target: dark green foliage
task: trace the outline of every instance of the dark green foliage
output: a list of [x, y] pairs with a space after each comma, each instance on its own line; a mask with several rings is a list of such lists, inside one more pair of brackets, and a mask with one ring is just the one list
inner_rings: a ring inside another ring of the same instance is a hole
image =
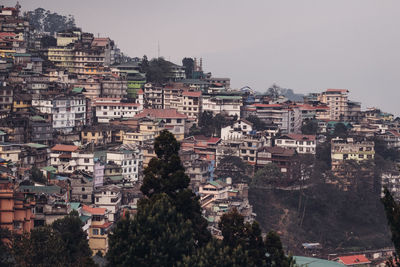
[[223, 244], [230, 249], [238, 249], [242, 248], [246, 252], [245, 256], [247, 257], [247, 266], [290, 266], [291, 258], [286, 257], [279, 237], [276, 233], [270, 232], [268, 235], [266, 240], [264, 241], [261, 234], [261, 230], [257, 222], [250, 223], [246, 222], [245, 224], [243, 216], [238, 213], [236, 209], [235, 209], [223, 215], [219, 224], [223, 237]]
[[57, 39], [52, 36], [47, 36], [47, 35], [43, 37], [40, 40], [42, 48], [44, 48], [53, 47], [57, 45]]
[[127, 219], [126, 218], [119, 221], [114, 231], [110, 236], [110, 249], [107, 255], [110, 266], [173, 266], [181, 259], [183, 255], [190, 255], [193, 251], [195, 247], [194, 237], [191, 222], [184, 219], [181, 213], [178, 213], [171, 199], [165, 194], [160, 194], [148, 199], [142, 199], [138, 207], [138, 212], [133, 220]]
[[191, 79], [193, 78], [194, 66], [194, 60], [191, 58], [183, 58], [182, 60], [182, 64], [185, 69], [185, 74], [187, 79]]
[[47, 180], [39, 169], [35, 166], [34, 165], [31, 169], [31, 179], [32, 181], [44, 184], [46, 184]]
[[52, 13], [51, 11], [40, 8], [38, 8], [33, 11], [30, 11], [27, 13], [30, 25], [36, 30], [40, 32], [48, 32], [52, 35], [57, 32], [58, 32], [74, 28], [76, 27], [74, 17], [71, 15], [66, 16], [60, 15], [56, 13]]
[[67, 259], [66, 263], [73, 265], [85, 266], [90, 264], [93, 265], [91, 258], [92, 252], [89, 247], [86, 233], [82, 229], [82, 222], [79, 217], [78, 213], [76, 211], [72, 211], [70, 214], [61, 219], [55, 220], [51, 226], [53, 230], [61, 239], [64, 244], [66, 250], [65, 255]]
[[12, 237], [11, 233], [8, 229], [2, 228], [0, 228], [0, 266], [3, 267], [14, 266], [14, 260], [12, 256], [12, 250], [11, 243]]
[[185, 173], [178, 154], [179, 144], [171, 133], [165, 130], [155, 140], [155, 151], [158, 157], [152, 159], [144, 172], [144, 178], [141, 190], [147, 198], [141, 200], [138, 205], [138, 211], [136, 217], [132, 220], [128, 218], [122, 220], [118, 223], [110, 237], [108, 259], [111, 266], [172, 266], [182, 259], [184, 255], [188, 256], [197, 248], [203, 246], [209, 242], [211, 236], [207, 229], [207, 221], [202, 217], [200, 205], [196, 196], [188, 187], [190, 180]]
[[264, 188], [272, 185], [282, 180], [283, 176], [282, 173], [277, 165], [273, 163], [269, 163], [261, 169], [258, 170], [255, 174], [252, 180], [251, 185], [252, 188]]
[[66, 249], [60, 235], [53, 231], [50, 226], [46, 226], [33, 229], [30, 233], [23, 236], [15, 243], [13, 249], [16, 262], [18, 266], [74, 266], [67, 263], [71, 261], [67, 257]]
[[301, 130], [302, 134], [313, 135], [317, 134], [318, 130], [318, 125], [317, 121], [313, 120], [308, 120], [310, 121], [306, 121], [306, 123], [302, 125]]
[[291, 266], [292, 261], [291, 257], [287, 257], [284, 253], [281, 241], [279, 236], [274, 232], [269, 232], [266, 238], [265, 243], [266, 249], [269, 256], [267, 260], [267, 265], [270, 266], [283, 267], [287, 267]]
[[342, 123], [336, 123], [334, 129], [333, 136], [337, 137], [346, 138], [348, 134], [348, 130], [346, 126]]
[[394, 162], [399, 160], [400, 158], [400, 152], [395, 148], [389, 148], [383, 140], [379, 138], [374, 138], [374, 142], [375, 144], [374, 149], [376, 154], [379, 155], [385, 160], [393, 161]]
[[394, 260], [394, 264], [390, 259], [387, 263], [387, 266], [393, 267], [396, 266], [400, 266], [400, 257], [399, 259], [400, 251], [400, 204], [396, 203], [390, 193], [388, 189], [385, 188], [384, 192], [384, 196], [381, 200], [384, 206], [385, 211], [388, 224], [390, 228], [392, 236], [391, 239], [394, 245], [396, 253]]
[[190, 135], [204, 135], [209, 137], [212, 136], [216, 136], [220, 137], [221, 128], [230, 125], [232, 121], [231, 119], [224, 116], [220, 114], [218, 114], [214, 116], [212, 112], [210, 111], [204, 111], [204, 112], [200, 114], [198, 127], [195, 126], [190, 129]]
[[266, 128], [266, 123], [258, 118], [257, 116], [251, 115], [245, 119], [252, 123], [253, 123], [253, 130], [260, 131], [265, 130]]
[[168, 61], [161, 57], [159, 58], [154, 58], [149, 62], [146, 64], [147, 60], [146, 56], [146, 61], [144, 65], [142, 60], [142, 71], [146, 73], [146, 78], [147, 82], [149, 82], [157, 84], [161, 84], [167, 82], [169, 78], [170, 70], [172, 63]]
[[323, 162], [326, 167], [326, 171], [327, 170], [331, 168], [331, 143], [329, 140], [317, 146], [316, 151], [316, 159], [321, 162]]
[[215, 174], [220, 178], [221, 178], [225, 179], [229, 177], [232, 178], [232, 182], [235, 184], [236, 183], [248, 183], [250, 179], [249, 174], [251, 171], [251, 166], [244, 162], [241, 158], [236, 156], [227, 155], [222, 158], [221, 158], [215, 171]]
[[229, 246], [224, 246], [222, 241], [214, 239], [210, 242], [204, 247], [197, 249], [195, 253], [189, 256], [184, 256], [182, 262], [179, 262], [177, 266], [181, 266], [190, 267], [194, 266], [203, 267], [213, 266], [228, 267], [252, 266], [249, 260], [248, 253], [240, 246], [233, 248], [227, 247]]

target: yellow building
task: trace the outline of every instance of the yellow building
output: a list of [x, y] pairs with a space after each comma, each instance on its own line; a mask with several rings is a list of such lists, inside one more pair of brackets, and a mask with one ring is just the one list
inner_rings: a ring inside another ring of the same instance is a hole
[[32, 99], [31, 95], [27, 94], [17, 94], [14, 96], [13, 105], [13, 110], [14, 112], [21, 111], [28, 111], [29, 109], [32, 105]]
[[58, 67], [66, 69], [71, 72], [75, 71], [74, 70], [74, 54], [75, 56], [74, 48], [71, 46], [68, 46], [64, 47], [50, 47], [48, 50], [48, 60], [52, 61]]
[[147, 118], [142, 118], [144, 119], [139, 120], [139, 131], [128, 131], [124, 133], [123, 139], [123, 143], [126, 144], [134, 144], [141, 145], [143, 144], [147, 141], [153, 141], [160, 133], [163, 128], [162, 127], [162, 123], [160, 123], [160, 121]]
[[91, 223], [88, 230], [89, 245], [94, 255], [100, 251], [104, 255], [108, 252], [108, 233], [113, 223], [107, 221], [106, 215], [107, 209], [103, 208], [97, 208], [84, 205], [82, 207], [82, 214], [86, 216], [91, 216]]
[[90, 127], [84, 128], [81, 132], [81, 139], [83, 144], [90, 143], [92, 143], [96, 145], [104, 145], [112, 142], [112, 132], [110, 128], [98, 126], [92, 126], [94, 127]]

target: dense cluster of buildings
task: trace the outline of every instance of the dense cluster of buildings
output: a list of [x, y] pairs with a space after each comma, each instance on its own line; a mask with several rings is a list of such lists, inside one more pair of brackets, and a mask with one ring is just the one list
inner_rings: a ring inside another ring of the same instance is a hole
[[[314, 157], [320, 144], [326, 142], [326, 135], [333, 132], [336, 124], [341, 123], [351, 135], [331, 139], [332, 171], [343, 181], [344, 189], [352, 184], [341, 168], [346, 161], [374, 161], [374, 140], [379, 139], [390, 147], [396, 149], [400, 147], [399, 121], [392, 116], [377, 109], [361, 110], [361, 104], [348, 99], [349, 90], [331, 89], [305, 96], [304, 101], [296, 102], [281, 96], [275, 97], [255, 93], [247, 89], [237, 90], [230, 88], [230, 78], [218, 78], [204, 73], [197, 78], [186, 77], [184, 67], [173, 64], [168, 75], [169, 81], [163, 84], [147, 83], [145, 73], [141, 73], [141, 61], [119, 62], [118, 49], [110, 38], [96, 37], [77, 28], [55, 33], [56, 45], [44, 47], [37, 42], [26, 18], [22, 17], [18, 8], [1, 7], [0, 22], [0, 226], [19, 232], [28, 231], [34, 227], [50, 223], [74, 210], [79, 213], [94, 253], [107, 251], [108, 230], [126, 212], [135, 213], [137, 200], [141, 197], [140, 188], [144, 169], [155, 154], [153, 146], [155, 138], [164, 130], [170, 131], [181, 144], [180, 155], [193, 189], [200, 197], [201, 206], [214, 234], [220, 234], [217, 225], [221, 214], [235, 207], [250, 221], [255, 217], [248, 199], [248, 183], [233, 183], [230, 178], [224, 179], [213, 173], [225, 156], [236, 156], [249, 165], [252, 173], [272, 163], [278, 166], [286, 182], [298, 175], [292, 168], [305, 154]], [[192, 135], [190, 129], [198, 124], [204, 112], [223, 115], [230, 123], [211, 136]], [[400, 174], [394, 171], [383, 174], [383, 182], [400, 197]], [[317, 129], [313, 134], [302, 134], [302, 127], [312, 122], [316, 123]], [[258, 119], [264, 126], [261, 130], [249, 117]], [[195, 59], [195, 71], [203, 73], [202, 69]]]

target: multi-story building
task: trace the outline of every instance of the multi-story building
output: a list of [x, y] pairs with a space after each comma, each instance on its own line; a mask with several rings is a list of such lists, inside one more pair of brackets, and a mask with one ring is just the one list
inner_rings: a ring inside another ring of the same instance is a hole
[[222, 113], [227, 115], [230, 116], [234, 116], [236, 115], [239, 119], [240, 117], [241, 106], [243, 105], [241, 96], [233, 95], [204, 95], [202, 96], [203, 100], [202, 107], [203, 111], [211, 111], [214, 115]]
[[112, 132], [111, 127], [107, 127], [103, 125], [95, 125], [97, 126], [93, 126], [85, 127], [81, 132], [81, 139], [83, 144], [91, 143], [95, 145], [104, 145], [108, 144], [112, 142]]
[[100, 252], [104, 255], [108, 252], [108, 234], [111, 228], [112, 224], [113, 223], [109, 222], [107, 217], [108, 213], [106, 208], [93, 207], [84, 205], [82, 207], [82, 215], [87, 216], [91, 218], [91, 224], [89, 227], [88, 232], [89, 246], [93, 253], [94, 254]]
[[127, 94], [127, 81], [122, 79], [116, 79], [114, 78], [112, 79], [108, 77], [107, 78], [100, 81], [100, 97], [105, 98], [122, 98], [120, 99], [126, 98]]
[[318, 100], [323, 103], [327, 104], [329, 106], [330, 118], [331, 120], [342, 121], [346, 119], [348, 115], [348, 95], [349, 91], [346, 89], [327, 89], [326, 91], [319, 95]]
[[89, 205], [93, 203], [93, 179], [85, 176], [81, 174], [74, 174], [69, 177], [71, 184], [72, 191], [71, 189], [71, 201], [76, 202], [84, 203], [85, 204], [89, 204]]
[[316, 154], [316, 136], [314, 135], [291, 134], [288, 134], [279, 137], [275, 141], [276, 146], [280, 147], [291, 148], [295, 149], [299, 154]]
[[112, 185], [109, 185], [105, 186], [97, 187], [94, 193], [94, 204], [99, 207], [101, 208], [105, 208], [107, 210], [106, 215], [109, 221], [112, 222], [116, 222], [119, 218], [119, 211], [121, 204], [122, 195], [121, 192], [121, 188], [118, 186]]
[[293, 163], [293, 159], [296, 154], [296, 150], [291, 148], [277, 147], [264, 147], [258, 149], [257, 161], [256, 168], [258, 169], [262, 168], [268, 164], [273, 163], [277, 165], [282, 173], [288, 178], [291, 176], [291, 167]]
[[229, 125], [225, 127], [221, 128], [221, 137], [223, 140], [234, 139], [239, 139], [243, 137], [243, 136], [251, 133], [253, 129], [253, 124], [250, 122], [246, 120], [242, 119], [239, 120], [234, 122], [233, 125]]
[[268, 124], [275, 124], [278, 126], [282, 133], [299, 133], [301, 129], [302, 121], [302, 117], [299, 106], [295, 105], [277, 104], [252, 104], [248, 109], [246, 115], [254, 115]]
[[53, 98], [34, 98], [32, 101], [32, 106], [37, 108], [43, 113], [48, 114], [52, 114], [53, 129], [58, 131], [65, 132], [70, 132], [75, 129], [79, 129], [86, 124], [86, 100], [84, 96], [80, 94], [76, 95], [60, 95]]
[[126, 181], [132, 183], [138, 181], [140, 177], [143, 159], [142, 155], [138, 149], [130, 145], [128, 149], [127, 146], [119, 146], [121, 147], [114, 148], [107, 151], [107, 161], [108, 163], [112, 162], [122, 167], [122, 175]]
[[348, 160], [353, 160], [358, 162], [363, 161], [369, 160], [373, 160], [375, 155], [374, 146], [374, 141], [357, 141], [352, 138], [342, 139], [338, 137], [331, 140], [331, 148], [332, 170], [335, 171], [340, 170], [340, 164]]
[[94, 172], [94, 156], [92, 152], [79, 151], [79, 147], [72, 145], [66, 145], [58, 144], [51, 148], [50, 159], [50, 164], [54, 167], [61, 173], [72, 173], [76, 171], [76, 170], [80, 170], [92, 173]]
[[3, 113], [8, 113], [11, 111], [13, 102], [13, 88], [10, 86], [6, 86], [2, 85], [4, 86], [0, 86], [0, 116], [2, 112]]
[[176, 100], [171, 100], [171, 108], [177, 109], [178, 111], [179, 112], [187, 116], [189, 120], [195, 121], [197, 122], [202, 110], [202, 95], [201, 91], [184, 91], [180, 97], [176, 98]]
[[93, 104], [95, 108], [97, 121], [100, 123], [107, 123], [114, 119], [125, 118], [133, 118], [143, 110], [143, 106], [137, 103], [133, 103], [123, 102], [121, 98], [96, 98]]
[[9, 179], [7, 176], [0, 176], [0, 228], [4, 228], [10, 231], [15, 233], [20, 234], [28, 232], [33, 229], [34, 225], [34, 215], [33, 211], [35, 204], [34, 199], [30, 197], [26, 197], [23, 192], [17, 192], [15, 186]]
[[163, 107], [164, 109], [168, 109], [173, 108], [171, 102], [175, 102], [178, 101], [179, 103], [179, 98], [181, 97], [184, 90], [181, 86], [179, 86], [175, 83], [173, 84], [167, 84], [163, 89]]
[[146, 83], [143, 88], [144, 94], [144, 98], [145, 106], [146, 108], [155, 109], [161, 109], [164, 107], [163, 102], [164, 97], [163, 96], [163, 88], [160, 86], [156, 86], [150, 83]]
[[173, 133], [177, 140], [184, 140], [184, 135], [187, 130], [186, 128], [187, 116], [178, 112], [174, 109], [144, 109], [143, 111], [135, 116], [135, 118], [140, 119], [146, 117], [155, 120], [162, 120], [164, 124], [164, 128]]

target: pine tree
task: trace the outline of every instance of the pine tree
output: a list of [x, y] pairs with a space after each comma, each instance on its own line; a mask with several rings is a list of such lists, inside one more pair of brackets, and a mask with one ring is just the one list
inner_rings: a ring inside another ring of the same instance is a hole
[[397, 204], [386, 187], [384, 191], [384, 196], [381, 200], [384, 206], [385, 211], [387, 219], [392, 235], [392, 241], [395, 247], [395, 251], [396, 251], [394, 259], [390, 259], [387, 263], [387, 266], [393, 267], [396, 266], [400, 267], [400, 257], [399, 259], [400, 251], [400, 204]]
[[110, 248], [107, 256], [110, 266], [174, 266], [183, 256], [192, 254], [195, 248], [194, 236], [191, 222], [183, 218], [182, 214], [178, 213], [171, 200], [166, 194], [160, 194], [150, 199], [144, 199], [140, 201], [137, 214], [132, 220], [128, 218], [122, 219], [117, 225], [115, 230], [110, 236], [109, 246]]

